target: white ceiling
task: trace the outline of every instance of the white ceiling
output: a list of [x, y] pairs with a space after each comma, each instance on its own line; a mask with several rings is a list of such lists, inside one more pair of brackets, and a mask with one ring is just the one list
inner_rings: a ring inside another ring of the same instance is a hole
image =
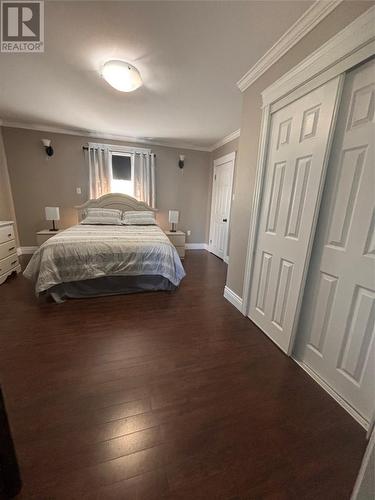
[[[311, 5], [311, 1], [140, 1], [136, 2], [114, 1], [45, 1], [45, 54], [0, 54], [0, 116], [4, 121], [18, 122], [112, 134], [169, 143], [189, 144], [206, 148], [240, 127], [241, 94], [235, 84], [246, 72]], [[123, 59], [135, 65], [140, 71], [145, 85], [133, 93], [121, 93], [111, 88], [98, 74], [102, 64], [109, 59]]]

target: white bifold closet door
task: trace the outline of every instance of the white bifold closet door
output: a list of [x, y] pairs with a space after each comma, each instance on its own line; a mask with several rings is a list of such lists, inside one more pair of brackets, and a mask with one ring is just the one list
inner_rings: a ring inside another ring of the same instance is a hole
[[340, 85], [340, 78], [337, 77], [272, 114], [267, 152], [267, 161], [255, 252], [255, 258], [250, 297], [249, 317], [285, 352], [290, 353], [297, 320], [312, 240], [312, 235], [322, 187], [329, 143]]
[[296, 356], [316, 373], [366, 419], [370, 420], [374, 410], [375, 388], [375, 335], [374, 331], [375, 309], [375, 215], [374, 211], [375, 191], [375, 158], [374, 152], [375, 130], [374, 118], [375, 96], [375, 61], [370, 61], [347, 74], [345, 81], [325, 187], [303, 305], [296, 343]]

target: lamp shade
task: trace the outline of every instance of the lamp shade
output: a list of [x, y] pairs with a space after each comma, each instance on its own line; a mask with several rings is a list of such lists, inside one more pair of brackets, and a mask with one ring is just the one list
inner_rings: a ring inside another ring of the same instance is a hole
[[45, 207], [45, 214], [46, 220], [60, 220], [59, 207]]
[[178, 223], [179, 219], [179, 211], [175, 210], [169, 210], [169, 222], [172, 223]]

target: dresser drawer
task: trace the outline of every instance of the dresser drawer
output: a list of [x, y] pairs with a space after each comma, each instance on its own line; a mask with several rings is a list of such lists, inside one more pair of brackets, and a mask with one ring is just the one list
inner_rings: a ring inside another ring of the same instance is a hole
[[6, 242], [11, 241], [9, 240], [14, 240], [15, 236], [14, 235], [14, 230], [13, 225], [7, 225], [9, 226], [0, 227], [0, 244]]
[[16, 245], [15, 240], [11, 240], [8, 242], [0, 244], [0, 260], [5, 258], [15, 253], [16, 253]]
[[18, 258], [16, 254], [14, 254], [4, 259], [0, 259], [0, 275], [5, 273], [16, 267], [18, 264]]

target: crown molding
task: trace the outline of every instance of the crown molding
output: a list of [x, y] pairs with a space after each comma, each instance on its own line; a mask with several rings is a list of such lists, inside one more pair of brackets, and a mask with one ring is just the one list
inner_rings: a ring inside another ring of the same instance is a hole
[[0, 126], [14, 128], [18, 128], [37, 131], [63, 134], [93, 138], [98, 139], [115, 140], [123, 142], [146, 144], [152, 146], [161, 146], [174, 148], [207, 152], [212, 152], [212, 148], [200, 146], [174, 141], [162, 142], [133, 137], [105, 133], [99, 131], [63, 128], [31, 123], [13, 122], [0, 119]]
[[371, 7], [331, 38], [297, 65], [282, 76], [262, 92], [262, 97], [263, 107], [271, 104], [286, 96], [306, 82], [312, 82], [314, 78], [320, 77], [326, 79], [325, 74], [329, 72], [329, 78], [333, 78], [369, 57], [375, 53], [375, 6]]
[[239, 137], [240, 135], [240, 129], [238, 129], [236, 130], [230, 134], [229, 134], [216, 143], [211, 146], [210, 149], [211, 152], [215, 151], [215, 150], [229, 142]]
[[238, 88], [243, 92], [283, 56], [318, 24], [334, 10], [343, 0], [317, 0], [279, 39], [250, 69], [237, 83]]

